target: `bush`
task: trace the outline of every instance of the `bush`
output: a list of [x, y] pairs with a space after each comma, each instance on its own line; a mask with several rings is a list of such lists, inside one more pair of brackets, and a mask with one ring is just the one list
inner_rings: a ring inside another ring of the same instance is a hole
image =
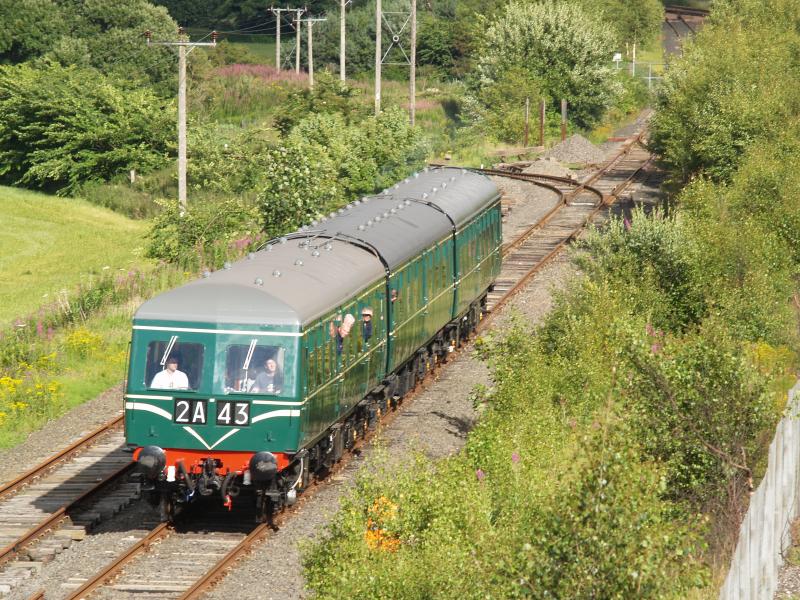
[[47, 63], [37, 68], [26, 64], [14, 67], [0, 67], [0, 181], [56, 191], [65, 194], [75, 191], [79, 185], [91, 181], [103, 181], [133, 169], [143, 172], [158, 168], [166, 163], [173, 128], [172, 105], [162, 102], [146, 89], [124, 91], [96, 71]]
[[496, 85], [513, 69], [523, 71], [553, 107], [563, 98], [569, 102], [571, 119], [578, 127], [588, 127], [595, 123], [612, 104], [619, 90], [608, 60], [613, 47], [613, 36], [608, 26], [585, 12], [576, 4], [548, 1], [536, 3], [513, 2], [507, 5], [504, 13], [488, 27], [476, 66], [477, 76], [473, 86], [476, 94], [488, 86]]
[[798, 114], [800, 99], [796, 92], [800, 71], [794, 58], [798, 39], [795, 27], [800, 21], [797, 7], [784, 6], [780, 0], [760, 4], [752, 16], [721, 11], [686, 49], [682, 57], [674, 62], [666, 73], [658, 97], [658, 109], [651, 123], [651, 148], [661, 155], [680, 181], [688, 181], [693, 175], [704, 174], [716, 181], [729, 181], [739, 165], [742, 157], [751, 144], [760, 139], [770, 139]]
[[219, 268], [228, 258], [237, 257], [260, 244], [264, 239], [259, 226], [259, 215], [256, 208], [238, 199], [234, 198], [212, 202], [193, 202], [185, 214], [181, 216], [179, 207], [176, 202], [161, 201], [162, 211], [153, 221], [153, 226], [148, 235], [149, 243], [146, 256], [178, 264], [190, 269]]

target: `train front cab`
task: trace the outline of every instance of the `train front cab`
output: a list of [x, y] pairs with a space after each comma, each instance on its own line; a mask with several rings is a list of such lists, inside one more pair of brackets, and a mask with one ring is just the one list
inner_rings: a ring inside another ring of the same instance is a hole
[[294, 488], [282, 479], [293, 479], [300, 466], [294, 458], [299, 447], [303, 402], [300, 396], [299, 333], [288, 329], [214, 329], [202, 324], [135, 323], [125, 401], [126, 439], [153, 499], [161, 503], [164, 518], [171, 518], [176, 508], [201, 496], [218, 494], [229, 507], [243, 488], [256, 491], [262, 504], [287, 501], [286, 493]]

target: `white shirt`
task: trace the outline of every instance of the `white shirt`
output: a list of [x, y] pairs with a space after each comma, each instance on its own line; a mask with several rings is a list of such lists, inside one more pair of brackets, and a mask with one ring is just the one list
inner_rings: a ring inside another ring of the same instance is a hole
[[166, 389], [189, 389], [189, 383], [186, 374], [179, 370], [172, 371], [165, 369], [156, 374], [153, 379], [150, 386], [151, 388]]

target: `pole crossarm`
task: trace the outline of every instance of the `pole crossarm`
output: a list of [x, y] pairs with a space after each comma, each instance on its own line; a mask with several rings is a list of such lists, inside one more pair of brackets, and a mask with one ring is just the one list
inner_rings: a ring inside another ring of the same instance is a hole
[[[401, 36], [411, 21], [412, 17], [412, 13], [382, 11], [382, 21], [388, 31], [391, 35], [391, 42], [381, 58], [381, 63], [389, 65], [411, 65], [411, 60], [401, 42]], [[386, 60], [391, 50], [395, 47], [399, 49], [405, 59], [405, 62], [389, 61]], [[405, 17], [398, 30], [387, 17], [387, 15], [391, 15]]]

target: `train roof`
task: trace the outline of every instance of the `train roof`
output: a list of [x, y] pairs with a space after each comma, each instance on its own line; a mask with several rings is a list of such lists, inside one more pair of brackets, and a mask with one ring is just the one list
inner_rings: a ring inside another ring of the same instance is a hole
[[459, 169], [437, 168], [425, 170], [381, 193], [352, 203], [331, 216], [269, 244], [262, 250], [206, 277], [159, 295], [143, 304], [134, 316], [137, 321], [148, 320], [257, 325], [278, 325], [301, 326], [313, 321], [385, 275], [387, 270], [394, 271], [428, 247], [444, 238], [499, 197], [497, 189], [487, 177]]

